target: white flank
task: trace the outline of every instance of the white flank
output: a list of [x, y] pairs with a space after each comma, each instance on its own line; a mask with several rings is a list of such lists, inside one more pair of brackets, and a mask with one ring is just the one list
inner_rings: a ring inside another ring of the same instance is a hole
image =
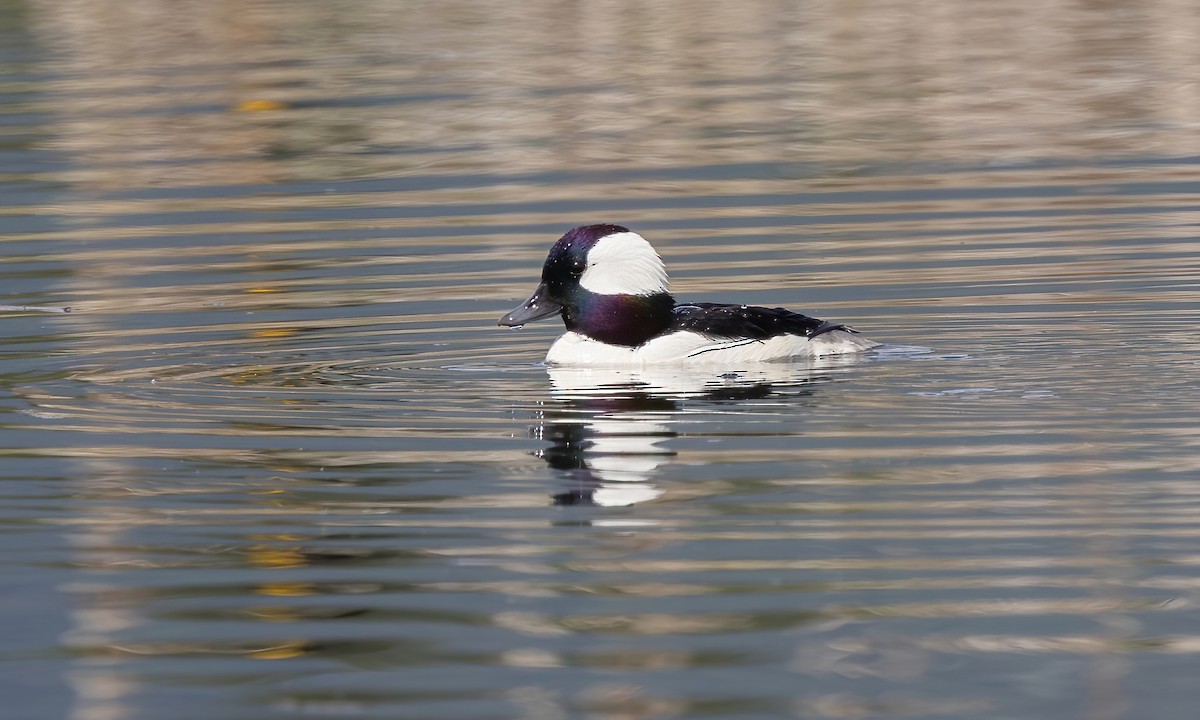
[[845, 331], [838, 330], [823, 334], [812, 340], [798, 335], [777, 336], [763, 341], [741, 339], [714, 340], [693, 332], [676, 332], [655, 338], [635, 348], [606, 344], [574, 332], [565, 333], [551, 347], [546, 358], [547, 363], [564, 365], [635, 366], [671, 363], [721, 365], [751, 364], [828, 356], [858, 352], [875, 347], [878, 343]]
[[600, 239], [587, 253], [588, 264], [580, 279], [580, 285], [591, 292], [609, 295], [649, 295], [667, 291], [668, 283], [666, 271], [661, 259], [651, 245], [637, 233], [623, 232], [608, 235]]

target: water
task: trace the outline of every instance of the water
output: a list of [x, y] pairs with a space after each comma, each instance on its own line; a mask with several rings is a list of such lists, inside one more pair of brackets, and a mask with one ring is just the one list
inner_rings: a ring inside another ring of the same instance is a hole
[[[1200, 594], [1200, 434], [1196, 433], [1200, 87], [1193, 82], [1200, 17], [1190, 4], [940, 4], [516, 2], [501, 17], [490, 4], [353, 2], [129, 3], [36, 0], [0, 5], [0, 558], [4, 571], [3, 717], [35, 719], [379, 717], [448, 718], [1189, 718], [1195, 714]], [[856, 326], [887, 347], [857, 359], [721, 371], [551, 371], [537, 364], [560, 329], [547, 321], [509, 332], [494, 322], [533, 289], [546, 249], [569, 226], [606, 220], [643, 232], [665, 256], [678, 298], [783, 305]], [[7, 306], [71, 307], [70, 314], [24, 311]]]

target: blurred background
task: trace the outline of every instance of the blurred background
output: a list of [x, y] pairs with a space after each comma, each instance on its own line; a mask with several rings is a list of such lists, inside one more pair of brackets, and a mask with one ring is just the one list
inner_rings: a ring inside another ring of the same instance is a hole
[[[1197, 9], [1186, 2], [887, 2], [871, 4], [754, 1], [737, 7], [705, 2], [515, 2], [501, 12], [484, 3], [362, 2], [18, 2], [4, 2], [8, 101], [27, 105], [8, 125], [35, 124], [30, 113], [46, 113], [43, 140], [70, 162], [57, 176], [82, 190], [268, 183], [408, 175], [497, 174], [497, 186], [529, 173], [590, 173], [728, 164], [797, 163], [822, 176], [888, 169], [985, 167], [1195, 155], [1198, 94], [1192, 71], [1197, 63]], [[25, 167], [44, 178], [48, 168]]]
[[[1191, 720], [1197, 701], [1200, 503], [1196, 333], [1200, 259], [1200, 6], [1180, 0], [621, 1], [233, 0], [0, 0], [0, 559], [5, 566], [0, 692], [14, 719], [381, 717], [464, 718], [1060, 718]], [[780, 305], [857, 326], [886, 351], [844, 362], [721, 371], [550, 371], [538, 364], [561, 327], [550, 321], [512, 333], [494, 322], [534, 288], [546, 249], [571, 226], [613, 221], [645, 234], [665, 258], [678, 298]]]

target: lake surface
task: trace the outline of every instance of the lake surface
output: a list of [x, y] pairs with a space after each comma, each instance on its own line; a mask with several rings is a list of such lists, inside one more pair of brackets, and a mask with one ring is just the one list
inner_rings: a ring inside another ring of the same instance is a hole
[[[559, 719], [982, 718], [993, 720], [1191, 720], [1200, 701], [1200, 302], [1200, 12], [1190, 3], [942, 3], [521, 1], [512, 3], [256, 2], [32, 0], [0, 3], [0, 305], [54, 308], [0, 311], [0, 557], [4, 570], [0, 687], [4, 718], [94, 720], [325, 718]], [[572, 225], [620, 222], [650, 238], [667, 262], [677, 298], [780, 305], [853, 325], [885, 347], [857, 358], [717, 370], [573, 371], [539, 364], [561, 327], [548, 321], [511, 332], [494, 321], [533, 290], [547, 248]]]

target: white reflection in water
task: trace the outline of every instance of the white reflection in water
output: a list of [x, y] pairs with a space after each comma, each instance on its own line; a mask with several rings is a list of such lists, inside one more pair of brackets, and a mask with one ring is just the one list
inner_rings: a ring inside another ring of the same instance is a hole
[[639, 367], [635, 368], [547, 367], [554, 397], [563, 404], [546, 410], [531, 434], [552, 444], [537, 454], [567, 478], [569, 488], [552, 496], [555, 505], [628, 506], [660, 498], [666, 491], [653, 480], [667, 466], [678, 459], [678, 453], [664, 444], [678, 434], [674, 429], [686, 402], [709, 403], [740, 402], [800, 391], [809, 393], [820, 384], [832, 380], [832, 371], [864, 361], [864, 355], [816, 358], [805, 362], [763, 364], [747, 368], [703, 367]]

